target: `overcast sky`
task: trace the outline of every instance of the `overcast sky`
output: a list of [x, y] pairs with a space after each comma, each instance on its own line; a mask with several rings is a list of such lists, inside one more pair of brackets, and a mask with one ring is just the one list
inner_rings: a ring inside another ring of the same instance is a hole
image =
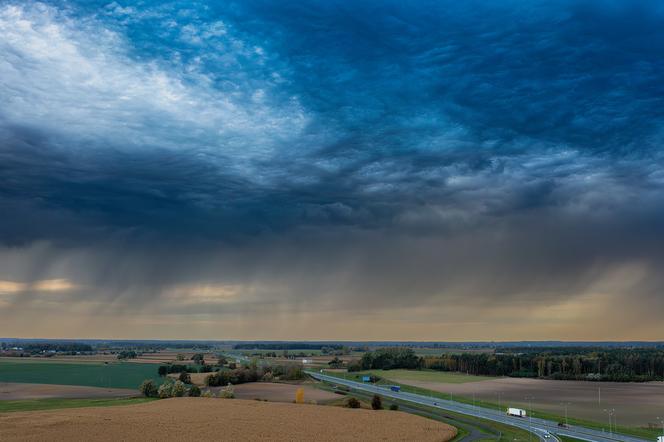
[[0, 1], [0, 336], [197, 339], [593, 340], [664, 339], [664, 37], [664, 5], [657, 1], [426, 1], [244, 0], [236, 2], [120, 0]]

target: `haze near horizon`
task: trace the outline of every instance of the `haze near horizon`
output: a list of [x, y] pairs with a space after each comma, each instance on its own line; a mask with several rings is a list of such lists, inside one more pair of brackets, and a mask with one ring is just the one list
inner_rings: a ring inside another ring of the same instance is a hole
[[240, 1], [236, 2], [67, 0], [0, 2], [0, 336], [34, 338], [495, 341], [519, 340], [661, 340], [664, 278], [664, 7], [659, 2], [543, 1], [470, 2], [314, 1]]

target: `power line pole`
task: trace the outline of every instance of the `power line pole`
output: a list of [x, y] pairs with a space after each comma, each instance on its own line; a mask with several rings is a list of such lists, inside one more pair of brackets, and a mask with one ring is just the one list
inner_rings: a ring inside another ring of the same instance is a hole
[[529, 426], [529, 442], [533, 441], [532, 440], [532, 401], [533, 397], [531, 396], [526, 396], [528, 397], [524, 398], [528, 400], [529, 408], [528, 412]]

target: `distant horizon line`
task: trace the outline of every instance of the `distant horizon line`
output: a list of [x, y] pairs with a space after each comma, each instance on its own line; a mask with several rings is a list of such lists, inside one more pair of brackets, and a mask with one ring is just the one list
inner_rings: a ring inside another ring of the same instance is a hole
[[392, 340], [388, 339], [382, 340], [312, 339], [190, 339], [138, 338], [55, 338], [13, 337], [0, 337], [0, 342], [17, 341], [68, 341], [125, 342], [173, 342], [196, 343], [338, 343], [361, 344], [386, 343], [399, 344], [504, 344], [561, 344], [565, 345], [574, 344], [582, 344], [586, 345], [601, 344], [664, 344], [664, 340], [560, 340], [556, 339], [540, 340], [470, 340], [466, 341], [424, 340]]

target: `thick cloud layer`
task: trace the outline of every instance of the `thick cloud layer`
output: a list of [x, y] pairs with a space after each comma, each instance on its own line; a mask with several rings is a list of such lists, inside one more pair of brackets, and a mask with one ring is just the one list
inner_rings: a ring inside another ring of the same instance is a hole
[[[298, 337], [307, 327], [289, 329], [287, 324], [333, 322], [312, 338], [347, 338], [371, 318], [376, 339], [521, 339], [524, 331], [538, 338], [659, 339], [663, 331], [656, 314], [663, 306], [664, 224], [664, 129], [664, 9], [658, 2], [359, 2], [268, 2], [259, 0], [217, 4], [206, 2], [0, 2], [0, 244], [0, 319], [27, 318], [49, 311], [78, 312], [71, 330], [56, 320], [43, 327], [44, 334], [112, 334], [102, 323], [88, 331], [86, 323], [97, 314], [125, 320], [127, 333], [158, 338], [171, 323], [173, 337]], [[256, 331], [254, 319], [279, 313], [277, 324]], [[4, 334], [27, 333], [11, 320]], [[615, 325], [605, 331], [595, 323], [609, 316]], [[534, 322], [517, 323], [527, 310]]]

